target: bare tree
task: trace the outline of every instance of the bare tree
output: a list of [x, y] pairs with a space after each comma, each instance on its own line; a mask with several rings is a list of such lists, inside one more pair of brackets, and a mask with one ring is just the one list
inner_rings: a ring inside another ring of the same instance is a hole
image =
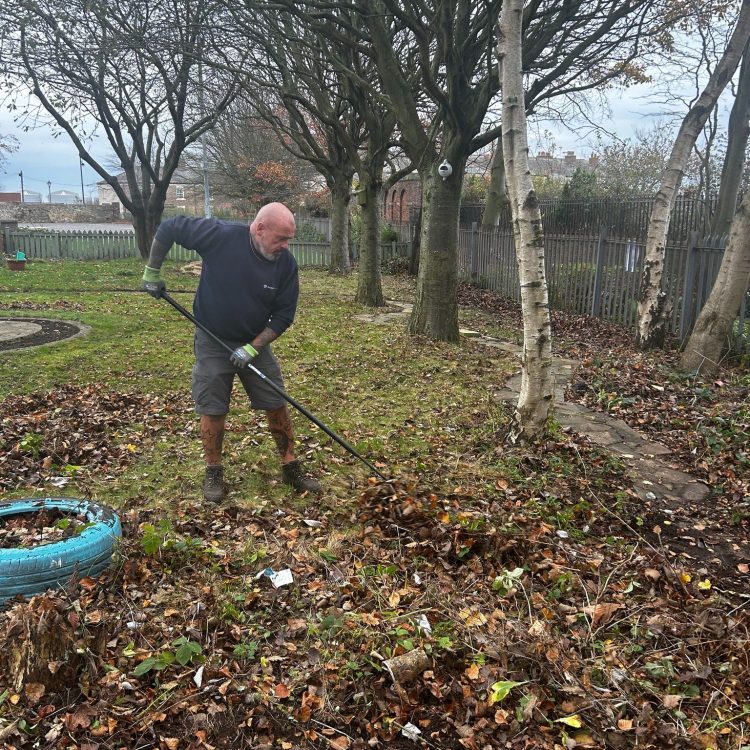
[[211, 168], [211, 184], [215, 192], [232, 201], [236, 209], [248, 215], [263, 204], [273, 201], [279, 201], [293, 206], [297, 205], [310, 190], [319, 176], [309, 163], [292, 155], [277, 132], [265, 121], [257, 116], [252, 106], [241, 97], [233, 103], [206, 137], [206, 142]]
[[509, 206], [509, 198], [506, 183], [506, 176], [502, 137], [495, 142], [495, 149], [492, 157], [490, 169], [490, 177], [484, 211], [482, 217], [482, 226], [487, 227], [497, 226], [503, 211]]
[[[419, 174], [422, 186], [422, 233], [416, 298], [409, 331], [451, 341], [458, 340], [457, 267], [459, 206], [467, 157], [495, 140], [501, 132], [498, 127], [481, 131], [487, 111], [500, 86], [492, 56], [502, 0], [449, 0], [445, 2], [414, 0], [352, 0], [366, 24], [367, 36], [355, 35], [355, 43], [372, 54], [379, 71], [381, 95], [386, 97], [398, 120], [398, 131], [405, 150]], [[625, 75], [638, 54], [642, 37], [658, 27], [656, 0], [574, 0], [564, 3], [547, 0], [537, 0], [527, 5], [524, 17], [524, 69], [527, 73], [526, 107], [528, 112], [557, 97], [572, 96]], [[311, 16], [316, 16], [318, 33], [327, 38], [339, 35], [339, 25], [332, 8], [342, 5], [321, 0], [303, 0]], [[437, 171], [444, 160], [450, 165], [450, 174]], [[284, 2], [285, 7], [302, 3]]]
[[735, 72], [750, 34], [750, 0], [743, 0], [736, 26], [722, 57], [710, 77], [704, 89], [683, 120], [674, 143], [653, 207], [648, 227], [640, 298], [638, 306], [638, 324], [636, 340], [641, 348], [650, 348], [662, 346], [666, 335], [666, 296], [662, 288], [665, 252], [671, 209], [680, 186], [691, 151], [719, 97]]
[[540, 208], [532, 183], [528, 160], [528, 138], [523, 85], [522, 40], [523, 0], [504, 0], [499, 26], [499, 40], [498, 65], [503, 99], [502, 130], [504, 162], [513, 221], [520, 283], [524, 333], [521, 388], [515, 416], [516, 423], [510, 437], [527, 440], [538, 437], [544, 430], [553, 399], [551, 329], [544, 261], [544, 240]]
[[15, 152], [18, 147], [17, 139], [13, 136], [0, 134], [0, 167], [4, 166], [8, 158], [8, 154]]
[[717, 370], [743, 297], [750, 281], [750, 191], [745, 196], [733, 219], [729, 237], [718, 275], [708, 299], [697, 321], [683, 353], [680, 364], [683, 369], [710, 374]]
[[[242, 56], [233, 50], [222, 6], [213, 0], [185, 0], [177, 5], [169, 0], [41, 0], [37, 2], [0, 1], [0, 37], [2, 41], [0, 73], [19, 102], [30, 91], [36, 108], [21, 107], [21, 115], [29, 126], [45, 117], [70, 138], [82, 159], [108, 183], [131, 215], [140, 252], [145, 258], [163, 210], [167, 187], [185, 149], [210, 128], [238, 93], [237, 77], [223, 72], [227, 56]], [[89, 152], [89, 136], [92, 122], [106, 137], [124, 174], [124, 182]]]
[[310, 163], [325, 180], [331, 195], [331, 270], [347, 274], [350, 270], [348, 216], [353, 177], [356, 168], [352, 156], [364, 143], [364, 129], [361, 119], [349, 100], [346, 82], [331, 63], [329, 51], [314, 32], [293, 15], [273, 6], [247, 3], [244, 7], [233, 8], [234, 22], [254, 48], [254, 60], [245, 70], [247, 80], [245, 100], [276, 132], [279, 140], [295, 156]]

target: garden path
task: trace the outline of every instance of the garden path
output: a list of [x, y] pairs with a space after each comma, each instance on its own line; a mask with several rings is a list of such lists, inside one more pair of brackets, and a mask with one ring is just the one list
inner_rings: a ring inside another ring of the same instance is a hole
[[[572, 430], [619, 457], [626, 467], [639, 501], [638, 513], [622, 519], [644, 543], [660, 551], [668, 564], [674, 563], [698, 576], [729, 585], [728, 592], [750, 600], [750, 595], [733, 590], [737, 580], [737, 570], [747, 563], [747, 550], [741, 542], [733, 537], [732, 530], [711, 519], [710, 486], [700, 479], [679, 469], [670, 459], [671, 450], [660, 443], [648, 440], [624, 422], [604, 413], [564, 399], [569, 385], [575, 390], [574, 376], [580, 362], [555, 356], [553, 364], [555, 383], [554, 416], [561, 425]], [[376, 324], [385, 324], [400, 320], [405, 321], [412, 307], [406, 303], [388, 301], [386, 311], [360, 315], [357, 319]], [[521, 346], [461, 328], [461, 335], [483, 346], [499, 349], [515, 357], [521, 367]], [[517, 400], [521, 383], [520, 369], [494, 395], [497, 400], [512, 402]]]

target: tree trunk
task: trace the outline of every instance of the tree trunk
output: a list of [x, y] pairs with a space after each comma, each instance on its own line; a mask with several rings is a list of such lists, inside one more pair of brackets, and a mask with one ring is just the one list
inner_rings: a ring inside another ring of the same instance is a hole
[[750, 136], [750, 44], [746, 45], [740, 70], [738, 87], [735, 100], [730, 115], [728, 125], [728, 142], [722, 172], [718, 201], [712, 224], [712, 233], [718, 235], [728, 234], [737, 206], [737, 198], [742, 177], [748, 140]]
[[[139, 205], [135, 204], [132, 209], [131, 214], [135, 237], [141, 258], [145, 261], [148, 259], [152, 242], [159, 222], [154, 214], [148, 208], [142, 209]], [[161, 217], [161, 210], [157, 216]]]
[[699, 98], [689, 111], [683, 121], [673, 146], [651, 214], [647, 234], [641, 290], [641, 295], [638, 306], [638, 325], [636, 340], [639, 346], [644, 349], [662, 346], [666, 336], [666, 296], [662, 288], [665, 251], [671, 210], [692, 149], [716, 102], [737, 68], [750, 33], [750, 0], [744, 0], [737, 24], [725, 51]]
[[380, 271], [380, 262], [381, 258], [379, 238], [379, 205], [380, 191], [377, 184], [370, 181], [364, 184], [360, 184], [360, 191], [357, 195], [361, 210], [360, 250], [359, 255], [358, 278], [358, 286], [355, 299], [358, 303], [371, 307], [379, 307], [384, 305]]
[[459, 341], [457, 294], [457, 257], [460, 199], [464, 168], [464, 163], [453, 163], [453, 174], [445, 180], [437, 175], [438, 162], [434, 162], [421, 176], [422, 190], [422, 227], [420, 244], [421, 250], [415, 300], [409, 326], [410, 333], [424, 335], [439, 340], [455, 342]]
[[347, 178], [345, 181], [337, 181], [331, 188], [331, 214], [330, 218], [331, 228], [331, 257], [329, 269], [331, 273], [348, 274], [351, 269], [349, 259], [348, 213], [350, 197], [350, 182]]
[[422, 220], [422, 206], [420, 202], [413, 237], [411, 243], [409, 266], [409, 274], [415, 276], [418, 274], [420, 253]]
[[721, 356], [727, 345], [731, 330], [750, 280], [750, 191], [745, 196], [733, 219], [729, 237], [718, 275], [708, 299], [700, 314], [687, 344], [680, 363], [682, 369], [711, 375], [718, 367]]
[[544, 241], [539, 204], [532, 183], [528, 162], [528, 142], [522, 73], [522, 29], [523, 0], [505, 0], [499, 23], [499, 72], [503, 97], [502, 120], [504, 160], [515, 232], [524, 331], [521, 388], [515, 415], [515, 424], [510, 434], [511, 440], [533, 440], [544, 432], [553, 398], [551, 328], [544, 260]]
[[496, 146], [491, 165], [490, 174], [490, 182], [488, 187], [485, 207], [482, 219], [482, 227], [493, 227], [498, 226], [501, 215], [509, 206], [509, 198], [506, 183], [506, 174], [503, 154], [502, 137], [497, 139]]

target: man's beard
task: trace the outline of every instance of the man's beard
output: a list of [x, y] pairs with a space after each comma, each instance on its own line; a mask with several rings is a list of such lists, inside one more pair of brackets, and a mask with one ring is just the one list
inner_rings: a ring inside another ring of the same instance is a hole
[[263, 258], [271, 262], [277, 262], [281, 254], [282, 253], [269, 253], [265, 251], [259, 247], [255, 247], [258, 254]]

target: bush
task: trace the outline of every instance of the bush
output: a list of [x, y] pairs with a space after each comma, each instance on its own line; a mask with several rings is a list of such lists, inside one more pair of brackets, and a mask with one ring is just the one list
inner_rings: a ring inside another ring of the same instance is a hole
[[389, 275], [404, 275], [409, 273], [410, 258], [406, 257], [395, 257], [387, 260], [382, 263], [382, 273]]
[[297, 227], [294, 240], [298, 242], [324, 243], [328, 241], [325, 236], [313, 225], [309, 223], [302, 223]]
[[389, 224], [384, 224], [381, 229], [381, 242], [388, 242], [399, 241], [400, 238], [398, 232]]

